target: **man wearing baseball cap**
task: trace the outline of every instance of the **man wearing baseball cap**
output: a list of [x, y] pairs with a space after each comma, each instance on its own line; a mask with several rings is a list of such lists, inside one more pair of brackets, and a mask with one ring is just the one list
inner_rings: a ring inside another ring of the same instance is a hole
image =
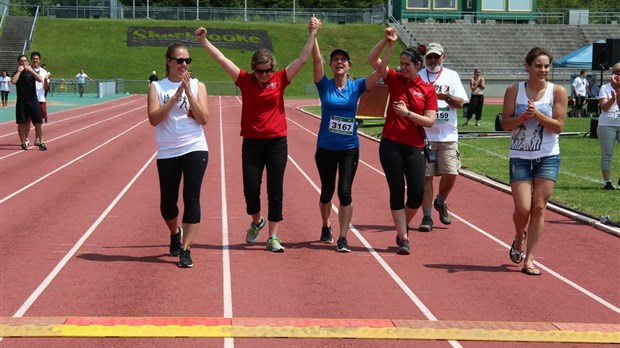
[[[446, 57], [443, 47], [438, 43], [431, 43], [426, 46], [425, 61], [427, 66], [419, 72], [420, 77], [426, 82], [434, 86], [437, 92], [438, 105], [439, 109], [434, 125], [430, 128], [425, 129], [428, 139], [436, 152], [436, 161], [427, 163], [425, 178], [424, 196], [422, 206], [424, 215], [418, 231], [429, 232], [433, 229], [432, 211], [433, 207], [438, 211], [441, 223], [448, 226], [451, 222], [451, 214], [446, 203], [447, 198], [454, 185], [461, 166], [460, 155], [458, 149], [457, 109], [461, 109], [468, 100], [467, 94], [457, 72], [442, 66]], [[441, 176], [437, 197], [433, 200], [433, 176]]]

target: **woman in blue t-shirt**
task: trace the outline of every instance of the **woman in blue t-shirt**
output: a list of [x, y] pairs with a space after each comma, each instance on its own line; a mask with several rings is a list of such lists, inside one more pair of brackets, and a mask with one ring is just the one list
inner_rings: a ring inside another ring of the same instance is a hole
[[334, 76], [331, 80], [325, 76], [323, 66], [324, 62], [319, 49], [318, 41], [316, 37], [313, 49], [313, 76], [320, 96], [322, 112], [315, 159], [321, 181], [321, 192], [319, 205], [322, 221], [322, 229], [320, 241], [324, 243], [333, 243], [331, 224], [329, 220], [332, 207], [332, 199], [336, 186], [336, 175], [338, 171], [338, 195], [340, 204], [338, 209], [339, 231], [339, 237], [337, 243], [337, 252], [351, 252], [346, 237], [353, 211], [351, 194], [353, 182], [359, 159], [359, 139], [357, 133], [356, 116], [358, 100], [362, 94], [374, 86], [380, 77], [376, 71], [366, 77], [355, 80], [349, 80], [349, 71], [352, 64], [348, 53], [340, 48], [330, 53], [330, 67]]

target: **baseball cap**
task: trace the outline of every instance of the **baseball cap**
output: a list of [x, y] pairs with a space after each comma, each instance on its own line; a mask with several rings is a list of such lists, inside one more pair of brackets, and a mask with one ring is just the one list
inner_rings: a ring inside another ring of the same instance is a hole
[[343, 55], [349, 62], [351, 61], [350, 58], [349, 54], [345, 51], [341, 49], [336, 49], [330, 53], [330, 61], [332, 61], [336, 55]]
[[426, 56], [428, 56], [430, 54], [436, 54], [440, 56], [441, 56], [444, 54], [444, 50], [442, 46], [440, 44], [436, 43], [430, 43], [426, 48]]

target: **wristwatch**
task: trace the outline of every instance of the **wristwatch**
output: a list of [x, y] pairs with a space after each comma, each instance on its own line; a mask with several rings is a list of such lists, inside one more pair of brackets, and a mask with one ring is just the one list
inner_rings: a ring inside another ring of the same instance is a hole
[[449, 93], [445, 99], [443, 100], [447, 102], [450, 100], [451, 96]]

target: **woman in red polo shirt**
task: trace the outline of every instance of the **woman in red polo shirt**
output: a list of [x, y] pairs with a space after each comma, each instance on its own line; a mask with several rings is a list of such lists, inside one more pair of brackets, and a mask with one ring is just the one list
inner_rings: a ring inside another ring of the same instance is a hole
[[260, 49], [253, 54], [251, 61], [252, 72], [241, 69], [213, 45], [207, 38], [207, 31], [203, 26], [197, 29], [194, 34], [208, 54], [219, 63], [240, 89], [242, 94], [241, 134], [243, 138], [242, 151], [242, 166], [244, 191], [247, 214], [253, 217], [246, 235], [246, 241], [250, 244], [256, 243], [260, 231], [265, 225], [265, 220], [261, 215], [260, 189], [263, 170], [267, 171], [268, 220], [269, 236], [266, 250], [283, 253], [284, 249], [278, 236], [279, 225], [282, 220], [283, 181], [287, 158], [287, 128], [284, 101], [284, 91], [307, 61], [313, 48], [315, 38], [320, 26], [320, 21], [313, 17], [309, 23], [309, 37], [299, 56], [284, 69], [275, 71], [276, 59], [269, 50]]
[[[425, 50], [423, 46], [406, 48], [400, 55], [400, 72], [387, 67], [397, 36], [394, 28], [389, 27], [384, 30], [384, 37], [371, 51], [368, 58], [370, 64], [376, 69], [380, 70], [385, 83], [389, 87], [390, 97], [389, 103], [393, 106], [388, 108], [380, 145], [380, 159], [387, 181], [390, 193], [390, 207], [397, 234], [398, 254], [406, 255], [410, 254], [410, 244], [407, 231], [407, 221], [411, 220], [421, 205], [423, 197], [426, 161], [423, 149], [424, 145], [424, 127], [432, 127], [435, 121], [438, 108], [436, 94], [434, 87], [426, 83], [419, 77], [418, 72], [422, 65]], [[382, 61], [379, 57], [380, 53], [387, 45], [387, 51]], [[407, 187], [405, 200], [405, 182]]]

